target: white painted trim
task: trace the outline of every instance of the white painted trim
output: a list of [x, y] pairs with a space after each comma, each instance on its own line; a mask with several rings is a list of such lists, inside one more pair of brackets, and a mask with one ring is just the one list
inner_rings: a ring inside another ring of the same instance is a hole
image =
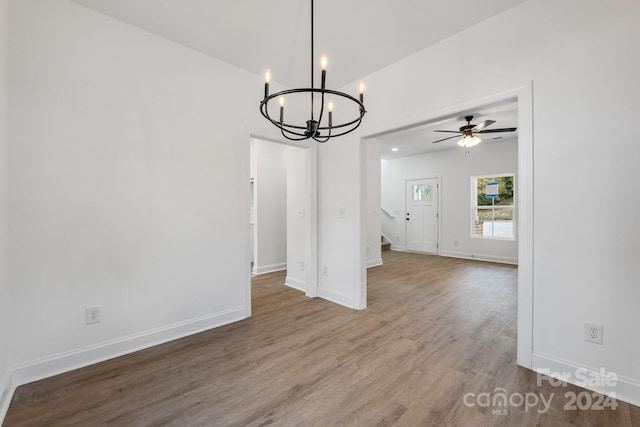
[[261, 266], [254, 265], [253, 269], [252, 274], [256, 275], [260, 275], [274, 272], [279, 271], [286, 270], [287, 268], [287, 263], [285, 262], [283, 263], [272, 264]]
[[5, 373], [4, 377], [0, 383], [0, 425], [4, 425], [3, 424], [5, 418], [16, 388], [11, 369]]
[[444, 257], [448, 257], [464, 259], [501, 263], [508, 264], [518, 265], [518, 259], [511, 257], [505, 257], [489, 255], [470, 253], [447, 251], [443, 251], [439, 254]]
[[392, 244], [390, 249], [394, 251], [405, 251], [405, 250], [404, 246], [400, 245], [396, 245]]
[[367, 261], [367, 268], [375, 267], [378, 266], [383, 265], [383, 263], [382, 258], [376, 258], [378, 259], [374, 259]]
[[[244, 243], [241, 256], [243, 261], [242, 282], [242, 299], [245, 310], [245, 317], [250, 317], [252, 313], [251, 294], [251, 276], [252, 278], [251, 264], [253, 256], [252, 249], [254, 243], [252, 242], [253, 236], [252, 230], [250, 206], [251, 194], [251, 184], [252, 180], [250, 166], [250, 137], [245, 144], [241, 143], [247, 139], [247, 129], [240, 129], [236, 136], [238, 144], [242, 147], [241, 152], [241, 176], [240, 180], [241, 186], [240, 192], [246, 202], [239, 207], [241, 216], [247, 219], [245, 226], [243, 228], [241, 237]], [[244, 183], [250, 183], [245, 186]]]
[[517, 232], [516, 236], [518, 240], [518, 302], [517, 325], [517, 363], [521, 366], [532, 369], [533, 338], [533, 324], [534, 250], [534, 218], [533, 214], [534, 200], [533, 153], [533, 83], [529, 82], [525, 85], [510, 92], [516, 94], [518, 102], [518, 175], [516, 186], [517, 202]]
[[[568, 373], [572, 376], [564, 378], [570, 383], [592, 391], [607, 395], [614, 393], [616, 399], [629, 403], [636, 406], [640, 406], [640, 382], [624, 377], [617, 375], [617, 380], [614, 387], [607, 386], [605, 380], [606, 378], [600, 370], [585, 366], [575, 362], [563, 359], [539, 352], [533, 352], [532, 357], [532, 369], [538, 372], [545, 370], [544, 372], [550, 372], [552, 377], [561, 379], [561, 375], [553, 375], [553, 373], [559, 374]], [[589, 378], [597, 379], [597, 382], [603, 386], [596, 387], [589, 384], [577, 384], [575, 373], [578, 370], [586, 370]], [[614, 372], [607, 371], [609, 374]]]
[[354, 298], [350, 296], [344, 294], [329, 290], [324, 289], [320, 287], [318, 289], [318, 296], [322, 298], [340, 305], [350, 308], [356, 308]]
[[284, 284], [289, 287], [295, 289], [299, 291], [305, 292], [306, 286], [306, 284], [302, 281], [288, 276], [285, 278], [285, 282]]
[[245, 319], [245, 306], [235, 308], [143, 332], [43, 358], [18, 365], [12, 368], [13, 374], [13, 382], [18, 386], [111, 359], [208, 330]]
[[367, 234], [367, 154], [366, 141], [359, 138], [354, 141], [357, 145], [357, 155], [354, 156], [354, 162], [353, 169], [359, 172], [355, 175], [357, 178], [357, 186], [360, 197], [356, 197], [356, 213], [358, 222], [354, 238], [356, 243], [355, 248], [354, 258], [357, 262], [355, 264], [355, 290], [354, 297], [351, 307], [360, 310], [367, 308]]
[[306, 231], [308, 235], [305, 258], [307, 267], [306, 272], [306, 296], [312, 298], [318, 297], [318, 277], [319, 273], [318, 266], [318, 173], [318, 149], [317, 144], [314, 144], [306, 150], [307, 155], [306, 159], [308, 171], [307, 180], [307, 193], [309, 196], [306, 201], [308, 210]]
[[[517, 184], [518, 226], [518, 278], [517, 365], [532, 369], [533, 335], [533, 302], [534, 268], [533, 252], [534, 248], [533, 185], [533, 84], [530, 80], [521, 86], [475, 100], [434, 111], [417, 111], [413, 114], [399, 119], [371, 126], [369, 132], [360, 139], [362, 141], [411, 127], [434, 122], [446, 117], [454, 117], [460, 112], [480, 109], [486, 106], [515, 99], [518, 105], [518, 180]], [[367, 199], [361, 191], [361, 203]]]

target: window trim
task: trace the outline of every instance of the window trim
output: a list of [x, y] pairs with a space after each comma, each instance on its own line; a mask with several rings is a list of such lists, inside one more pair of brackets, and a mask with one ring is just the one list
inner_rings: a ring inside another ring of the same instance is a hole
[[[515, 173], [501, 173], [499, 174], [491, 174], [471, 176], [470, 182], [471, 190], [471, 195], [470, 232], [471, 238], [476, 239], [507, 241], [517, 241], [517, 235], [518, 226], [517, 221], [517, 208], [516, 204], [517, 196], [517, 177]], [[513, 237], [479, 236], [475, 234], [475, 221], [477, 209], [490, 209], [495, 211], [496, 208], [505, 208], [513, 210]], [[504, 177], [513, 177], [514, 186], [513, 191], [513, 205], [509, 206], [502, 205], [494, 206], [477, 206], [477, 179], [496, 178], [500, 178]]]

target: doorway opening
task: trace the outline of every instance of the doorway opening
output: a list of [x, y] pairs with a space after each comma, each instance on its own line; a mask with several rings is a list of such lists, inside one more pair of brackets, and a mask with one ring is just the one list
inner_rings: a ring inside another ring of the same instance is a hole
[[[374, 151], [381, 153], [383, 149], [381, 139], [391, 139], [394, 135], [439, 123], [438, 129], [449, 129], [440, 125], [445, 121], [456, 122], [467, 115], [492, 109], [511, 108], [518, 127], [517, 137], [510, 142], [504, 137], [500, 140], [486, 141], [484, 152], [497, 151], [501, 154], [495, 160], [510, 150], [514, 155], [515, 168], [503, 163], [494, 163], [489, 172], [476, 171], [473, 159], [478, 157], [482, 150], [462, 149], [461, 155], [468, 173], [449, 176], [439, 171], [438, 162], [442, 161], [446, 150], [433, 154], [436, 166], [430, 169], [406, 162], [404, 169], [396, 167], [399, 175], [390, 189], [397, 203], [392, 207], [383, 195], [376, 206], [375, 195], [368, 194], [360, 199], [365, 212], [378, 208], [383, 213], [375, 217], [363, 215], [366, 235], [384, 235], [391, 243], [392, 249], [407, 251], [406, 221], [406, 180], [436, 175], [440, 177], [440, 222], [439, 239], [441, 243], [439, 250], [440, 255], [475, 258], [484, 239], [475, 236], [470, 215], [478, 212], [478, 206], [471, 203], [471, 178], [483, 175], [515, 175], [514, 239], [496, 240], [490, 243], [512, 252], [496, 252], [485, 257], [485, 260], [518, 264], [517, 363], [530, 369], [532, 365], [533, 261], [533, 146], [532, 123], [532, 85], [528, 84], [506, 92], [437, 112], [422, 114], [420, 119], [404, 119], [374, 130], [362, 139], [362, 159], [369, 159], [364, 164], [362, 190], [366, 189], [369, 182], [378, 178], [385, 187], [383, 176], [390, 172], [389, 161], [385, 162], [384, 154], [378, 166], [370, 160], [369, 152]], [[458, 184], [465, 187], [465, 205], [452, 205], [446, 197]], [[404, 154], [409, 159], [408, 153], [426, 144], [424, 138], [416, 140], [416, 146], [407, 145]], [[462, 220], [465, 224], [451, 234], [447, 221], [455, 222]], [[367, 264], [367, 243], [363, 243], [361, 267], [364, 272]], [[358, 295], [364, 296], [359, 306], [366, 307], [366, 279]], [[381, 226], [386, 222], [393, 224], [395, 228], [385, 229]], [[500, 146], [505, 150], [488, 150]], [[499, 128], [510, 126], [504, 121]], [[388, 147], [399, 149], [391, 153], [400, 153], [399, 147]], [[463, 245], [471, 249], [461, 251]]]
[[[402, 212], [397, 216], [381, 216], [381, 235], [397, 242], [391, 249], [512, 264], [518, 264], [518, 247], [515, 226], [517, 222], [517, 205], [515, 201], [518, 164], [518, 115], [517, 102], [513, 99], [457, 113], [449, 117], [434, 119], [428, 123], [379, 136], [374, 142], [379, 144], [380, 158], [381, 205], [385, 211]], [[482, 141], [474, 147], [461, 147], [458, 143], [463, 137], [452, 130], [444, 135], [455, 134], [443, 140], [440, 129], [457, 129], [464, 126], [472, 115], [474, 123], [489, 123], [488, 130], [494, 123], [498, 132], [482, 133]], [[510, 226], [511, 233], [477, 233], [484, 227], [490, 231], [497, 227]], [[485, 193], [487, 183], [499, 189], [499, 194], [493, 195]]]
[[[251, 276], [286, 270], [285, 285], [301, 291], [311, 298], [317, 296], [317, 206], [316, 149], [257, 136], [251, 135], [248, 148], [249, 178], [249, 223], [248, 254]], [[251, 283], [248, 277], [246, 300], [250, 305]]]

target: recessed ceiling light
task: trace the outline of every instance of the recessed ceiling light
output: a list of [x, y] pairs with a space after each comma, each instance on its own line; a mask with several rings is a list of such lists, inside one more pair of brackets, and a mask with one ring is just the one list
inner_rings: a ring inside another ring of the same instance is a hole
[[390, 150], [394, 152], [396, 152], [400, 150], [396, 147], [395, 147]]

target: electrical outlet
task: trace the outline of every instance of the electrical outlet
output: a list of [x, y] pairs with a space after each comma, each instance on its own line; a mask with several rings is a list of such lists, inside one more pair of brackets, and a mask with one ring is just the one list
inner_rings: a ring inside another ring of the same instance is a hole
[[300, 261], [300, 270], [304, 270], [305, 269], [305, 265], [304, 261]]
[[584, 337], [585, 341], [594, 343], [602, 345], [603, 343], [603, 325], [589, 322], [585, 322], [584, 327]]
[[324, 276], [328, 276], [328, 268], [327, 266], [323, 266], [322, 268], [323, 274]]
[[458, 246], [458, 242], [459, 244], [458, 240], [454, 240], [454, 246]]
[[100, 322], [100, 306], [95, 306], [93, 307], [87, 307], [86, 310], [86, 324], [91, 324]]

